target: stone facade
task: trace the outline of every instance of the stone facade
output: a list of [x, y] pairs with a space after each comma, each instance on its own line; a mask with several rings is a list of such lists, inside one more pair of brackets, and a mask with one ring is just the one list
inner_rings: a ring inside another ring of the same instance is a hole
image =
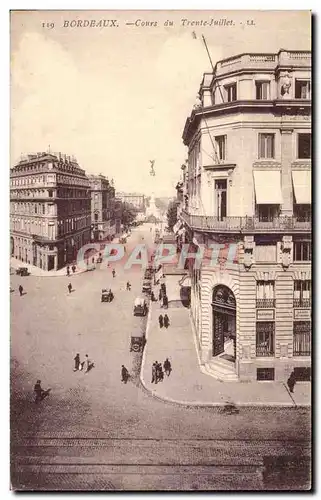
[[[203, 262], [199, 273], [191, 271], [191, 308], [202, 363], [226, 362], [224, 358], [231, 360], [230, 366], [240, 380], [285, 380], [292, 369], [309, 368], [311, 360], [311, 117], [311, 52], [281, 51], [277, 54], [243, 54], [217, 63], [215, 75], [205, 73], [199, 92], [202, 105], [195, 107], [186, 122], [183, 137], [188, 153], [186, 208], [181, 211], [180, 218], [185, 228], [184, 243], [215, 244], [223, 246], [219, 251], [220, 260], [215, 268]], [[232, 291], [236, 306], [235, 311], [226, 303], [218, 304], [213, 298], [218, 289]], [[221, 325], [223, 346], [233, 343], [234, 354], [221, 346], [217, 355], [217, 324]], [[232, 262], [226, 259], [226, 251], [232, 243], [238, 247], [237, 257]]]
[[80, 168], [76, 160], [65, 155], [49, 153], [38, 153], [33, 155], [29, 155], [11, 169], [10, 178], [10, 221], [11, 255], [27, 264], [34, 265], [48, 271], [58, 269], [76, 260], [78, 250], [84, 245], [90, 241], [90, 200], [89, 183], [84, 170]]
[[100, 174], [101, 175], [89, 175], [90, 186], [91, 190], [91, 220], [92, 224], [91, 237], [92, 241], [105, 240], [112, 240], [120, 230], [117, 231], [117, 226], [119, 229], [120, 221], [116, 225], [115, 202], [115, 190], [113, 186], [106, 177]]

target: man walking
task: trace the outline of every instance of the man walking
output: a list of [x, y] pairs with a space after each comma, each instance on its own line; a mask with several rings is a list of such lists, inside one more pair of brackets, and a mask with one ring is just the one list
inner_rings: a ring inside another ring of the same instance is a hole
[[19, 291], [21, 297], [23, 294], [23, 289], [22, 285], [19, 285]]
[[128, 281], [126, 285], [126, 290], [129, 291], [131, 290], [131, 285], [129, 281]]
[[68, 265], [66, 269], [67, 275], [68, 276], [70, 276], [70, 268]]
[[77, 353], [74, 359], [75, 364], [74, 371], [78, 371], [80, 367], [80, 357], [79, 353]]
[[70, 282], [68, 285], [68, 290], [70, 294], [72, 290], [72, 286]]
[[116, 273], [114, 268], [112, 271], [113, 278], [115, 278]]
[[162, 328], [163, 328], [163, 323], [164, 325], [163, 320], [163, 316], [161, 315], [159, 315], [159, 320], [158, 318], [159, 322], [159, 327]]
[[124, 365], [122, 365], [121, 372], [121, 381], [126, 384], [128, 380], [130, 377], [129, 373], [127, 369]]
[[164, 317], [164, 327], [167, 329], [168, 328], [170, 323], [169, 322], [169, 318], [167, 314], [165, 314]]
[[85, 356], [85, 360], [86, 372], [84, 373], [88, 373], [94, 366], [94, 362], [89, 359], [88, 354], [86, 354]]
[[157, 377], [159, 381], [163, 381], [164, 378], [164, 374], [161, 363], [158, 363]]
[[293, 370], [291, 374], [287, 381], [287, 384], [289, 388], [290, 393], [293, 393], [294, 391], [294, 387], [296, 383], [294, 371]]
[[169, 361], [167, 357], [166, 360], [164, 362], [164, 370], [167, 376], [169, 376], [172, 370], [170, 361]]

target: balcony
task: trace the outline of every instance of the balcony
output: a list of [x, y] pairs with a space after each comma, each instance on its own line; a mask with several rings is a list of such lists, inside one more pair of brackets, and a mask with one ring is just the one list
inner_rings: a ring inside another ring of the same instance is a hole
[[260, 309], [265, 308], [269, 308], [267, 309], [274, 308], [275, 308], [275, 299], [256, 299], [256, 308]]
[[311, 231], [311, 220], [304, 220], [302, 221], [295, 217], [291, 216], [279, 216], [270, 221], [262, 221], [257, 217], [240, 217], [234, 216], [221, 218], [214, 216], [196, 215], [192, 215], [184, 210], [181, 213], [181, 220], [193, 229], [208, 232], [223, 232], [232, 233], [239, 232], [251, 234], [254, 232], [259, 233], [263, 233], [288, 232], [292, 233], [309, 232]]
[[294, 298], [293, 303], [293, 307], [296, 308], [310, 308], [311, 306], [311, 302], [310, 298]]

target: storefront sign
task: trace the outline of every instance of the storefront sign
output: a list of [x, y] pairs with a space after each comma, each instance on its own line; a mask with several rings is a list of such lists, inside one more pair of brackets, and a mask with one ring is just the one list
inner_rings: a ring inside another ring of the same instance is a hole
[[257, 312], [257, 320], [274, 320], [274, 309], [258, 309]]
[[299, 319], [306, 320], [310, 320], [311, 316], [311, 310], [309, 309], [295, 309], [294, 312], [294, 319], [298, 320]]

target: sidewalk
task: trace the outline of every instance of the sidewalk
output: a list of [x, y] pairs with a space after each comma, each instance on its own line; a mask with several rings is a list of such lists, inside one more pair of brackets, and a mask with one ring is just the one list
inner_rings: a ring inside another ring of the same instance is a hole
[[[154, 303], [150, 312], [146, 333], [147, 341], [144, 352], [141, 373], [141, 380], [144, 387], [156, 397], [164, 400], [186, 405], [205, 406], [223, 406], [229, 403], [239, 406], [286, 406], [290, 407], [301, 406], [310, 406], [311, 396], [311, 383], [297, 383], [291, 396], [287, 388], [282, 382], [222, 382], [209, 375], [202, 373], [199, 364], [188, 309], [184, 308], [170, 308], [166, 310], [159, 308], [158, 303]], [[170, 360], [173, 371], [168, 378], [165, 374], [164, 381], [157, 384], [151, 383], [151, 371], [153, 362], [157, 361], [163, 363], [167, 356]], [[160, 329], [158, 323], [158, 316], [166, 312], [170, 320], [170, 325], [168, 329]]]
[[[60, 269], [56, 271], [45, 271], [40, 268], [26, 263], [19, 260], [15, 258], [10, 258], [10, 268], [17, 269], [20, 267], [27, 267], [32, 276], [43, 277], [48, 277], [67, 276], [67, 272], [66, 267]], [[77, 267], [74, 274], [71, 269], [71, 264], [70, 267], [70, 277], [81, 274], [84, 272], [87, 272], [87, 269], [79, 269]]]

